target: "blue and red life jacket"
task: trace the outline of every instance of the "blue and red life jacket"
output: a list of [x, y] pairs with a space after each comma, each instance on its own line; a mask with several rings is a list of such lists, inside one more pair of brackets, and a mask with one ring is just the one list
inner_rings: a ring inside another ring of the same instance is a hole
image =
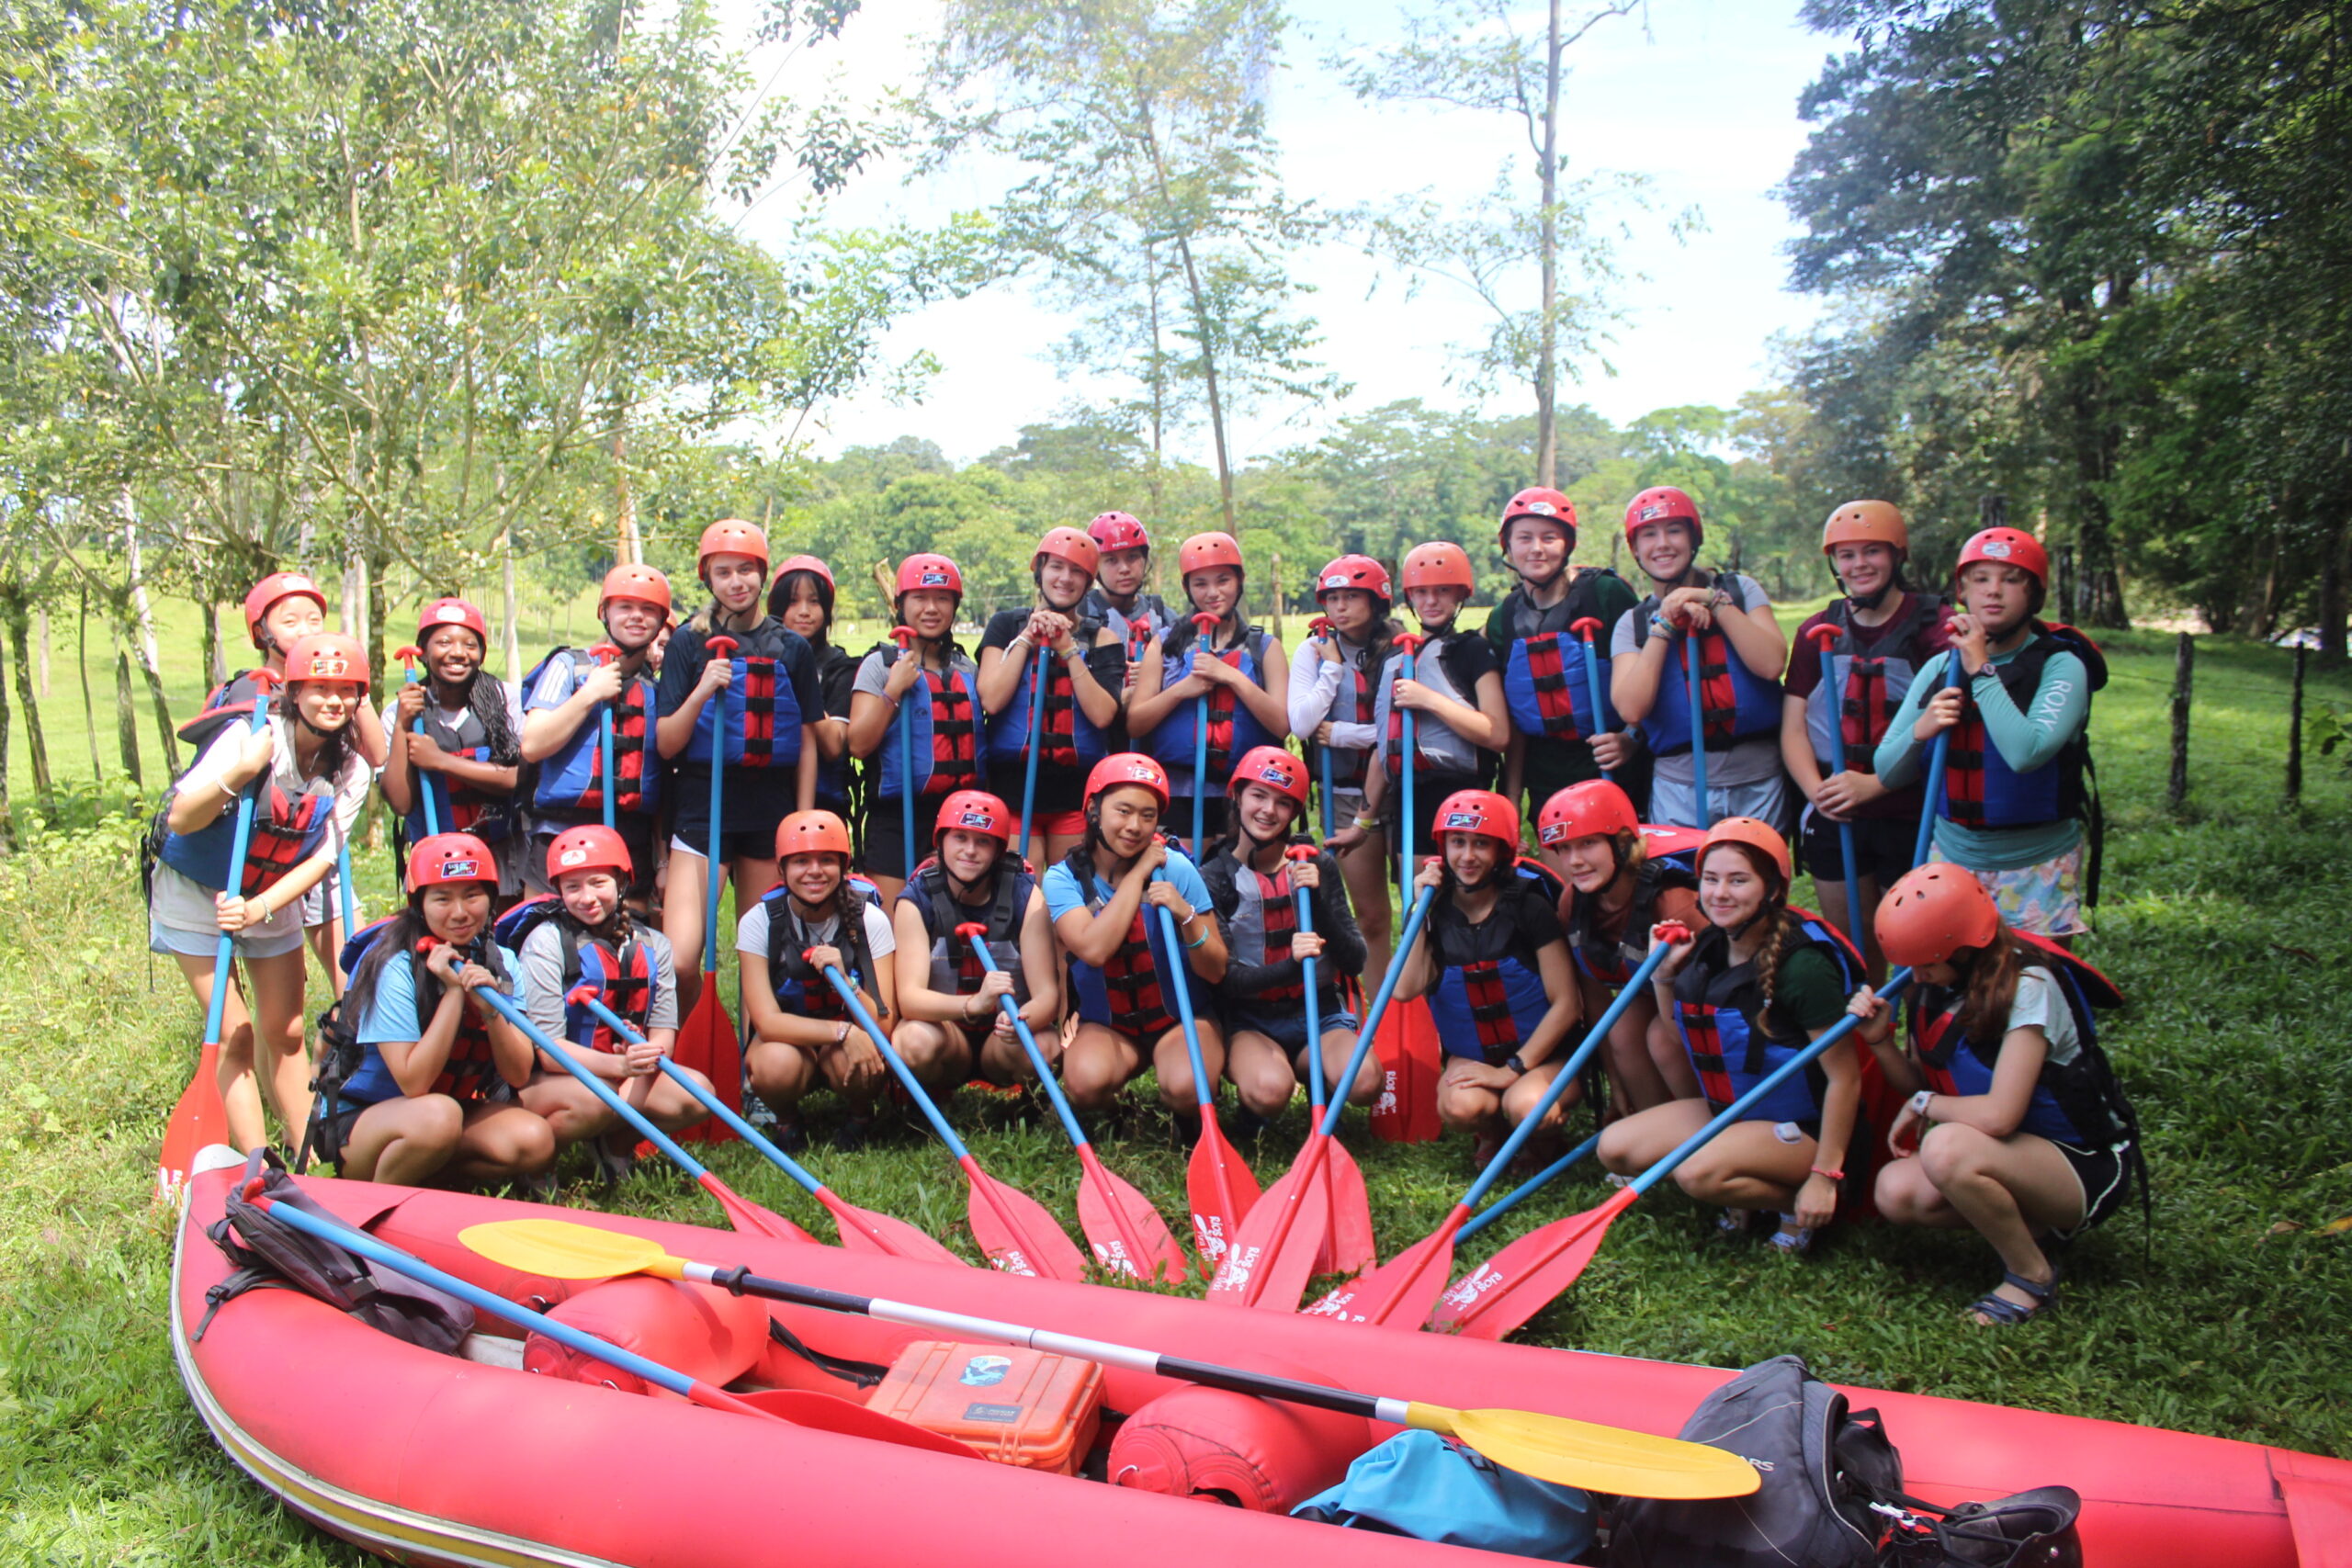
[[1660, 895], [1669, 889], [1696, 890], [1695, 859], [1705, 834], [1698, 829], [1643, 825], [1639, 829], [1645, 841], [1645, 858], [1635, 871], [1635, 893], [1626, 912], [1621, 936], [1612, 942], [1598, 930], [1599, 900], [1576, 894], [1564, 923], [1575, 964], [1584, 976], [1608, 986], [1622, 987], [1646, 956]]
[[[1513, 641], [1504, 671], [1504, 692], [1512, 724], [1524, 736], [1572, 742], [1623, 727], [1610, 694], [1610, 661], [1598, 641], [1590, 649], [1573, 633], [1559, 630]], [[1597, 718], [1591, 707], [1592, 683], [1587, 671], [1597, 663], [1601, 708]]]
[[1505, 872], [1493, 911], [1475, 927], [1461, 919], [1449, 902], [1433, 908], [1426, 928], [1438, 978], [1429, 998], [1430, 1012], [1444, 1053], [1498, 1066], [1516, 1055], [1542, 1022], [1551, 1005], [1539, 969], [1512, 951], [1520, 944], [1524, 901], [1532, 899], [1555, 907], [1562, 888], [1555, 875], [1538, 863], [1521, 857]]
[[[443, 1067], [424, 1092], [449, 1096], [463, 1104], [482, 1100], [502, 1083], [486, 1023], [469, 1003], [459, 1009], [457, 1032]], [[340, 1100], [366, 1104], [400, 1098], [403, 1093], [375, 1043], [362, 1043], [360, 1064], [336, 1092]], [[407, 956], [413, 977], [419, 1042], [438, 1010], [445, 987], [423, 963], [430, 943], [422, 943]], [[365, 927], [346, 941], [340, 958], [345, 974], [356, 974], [361, 962], [392, 920], [389, 918]], [[513, 995], [514, 980], [494, 941], [482, 941], [465, 953], [465, 958], [490, 969], [500, 989]], [[354, 1031], [373, 1000], [346, 994], [337, 1007], [348, 1007]]]
[[956, 933], [956, 926], [977, 919], [987, 928], [982, 938], [996, 966], [1012, 976], [1016, 1003], [1025, 1003], [1029, 995], [1020, 941], [1022, 924], [1037, 885], [1036, 877], [1009, 851], [1000, 860], [994, 874], [995, 889], [984, 911], [956, 901], [949, 888], [946, 874], [936, 858], [923, 861], [899, 892], [898, 901], [913, 905], [922, 919], [929, 942], [929, 982], [931, 989], [947, 995], [975, 995], [980, 990], [986, 972], [968, 940]]
[[[1416, 715], [1414, 742], [1419, 770], [1484, 778], [1489, 775], [1492, 753], [1476, 745], [1425, 711]], [[1479, 705], [1476, 691], [1450, 660], [1455, 648], [1478, 634], [1448, 630], [1433, 636], [1413, 654], [1413, 679], [1437, 695], [1456, 701], [1475, 710]], [[1388, 777], [1394, 782], [1403, 776], [1404, 710], [1394, 705], [1396, 682], [1403, 677], [1405, 654], [1399, 649], [1385, 660], [1375, 688], [1374, 720]]]
[[1826, 607], [1824, 623], [1838, 631], [1838, 638], [1821, 651], [1818, 680], [1806, 698], [1806, 728], [1815, 756], [1831, 772], [1874, 773], [1873, 753], [1921, 669], [1936, 657], [1929, 637], [1950, 615], [1945, 602], [1933, 596], [1911, 594], [1896, 622], [1872, 630], [1878, 633], [1866, 654], [1852, 620], [1850, 602], [1840, 597]]
[[[821, 944], [797, 913], [786, 887], [779, 886], [762, 897], [761, 904], [768, 915], [767, 953], [770, 982], [781, 1011], [834, 1022], [850, 1017], [847, 1006], [824, 975], [805, 960], [808, 948]], [[836, 901], [842, 909], [834, 936], [821, 943], [838, 948], [843, 959], [845, 977], [853, 987], [878, 997], [876, 962], [870, 951], [864, 921], [865, 909], [883, 908], [877, 886], [861, 876], [850, 875], [844, 885], [850, 896]]]
[[[2086, 815], [2086, 774], [2090, 766], [2087, 710], [2082, 727], [2046, 765], [2024, 773], [2012, 770], [1987, 736], [1973, 694], [1964, 696], [1962, 722], [1951, 733], [1941, 808], [1943, 817], [1971, 829], [2036, 826]], [[2050, 657], [2062, 650], [2075, 654], [2084, 665], [2091, 693], [2103, 689], [2108, 673], [2104, 657], [2089, 638], [2071, 626], [2036, 622], [2032, 638], [2007, 660], [1989, 666], [2020, 713], [2030, 712]]]
[[[916, 795], [943, 795], [957, 789], [979, 786], [979, 756], [986, 740], [986, 716], [978, 694], [977, 669], [961, 652], [951, 654], [946, 671], [923, 671], [917, 685], [907, 695]], [[899, 719], [894, 716], [884, 730], [881, 745], [866, 776], [876, 798], [901, 799], [907, 774]], [[918, 692], [927, 700], [915, 701]]]
[[[1350, 650], [1344, 640], [1339, 642], [1340, 678], [1327, 719], [1333, 724], [1372, 724], [1375, 708], [1372, 674], [1363, 666], [1371, 649]], [[1328, 747], [1320, 749], [1310, 738], [1306, 742], [1307, 759], [1320, 768], [1319, 752], [1328, 751], [1330, 761], [1330, 775], [1333, 790], [1360, 790], [1368, 770], [1371, 748]]]
[[[660, 765], [649, 766], [650, 746], [658, 708], [657, 686], [650, 677], [642, 673], [626, 682], [622, 696], [611, 705], [614, 764], [620, 784], [614, 803], [616, 813], [649, 814], [658, 807]], [[531, 804], [541, 812], [601, 813], [604, 803], [602, 714], [594, 711], [555, 751], [538, 763]], [[559, 647], [525, 676], [524, 691], [535, 694], [545, 671], [559, 658], [567, 659], [571, 679], [561, 700], [570, 700], [594, 668], [571, 650]]]
[[[1729, 932], [1712, 925], [1699, 934], [1693, 956], [1675, 982], [1676, 1024], [1706, 1100], [1719, 1110], [1733, 1104], [1809, 1043], [1805, 1032], [1765, 1016], [1763, 984], [1752, 962], [1726, 964]], [[1785, 912], [1796, 928], [1781, 951], [1781, 964], [1806, 944], [1820, 949], [1838, 969], [1842, 988], [1849, 993], [1862, 983], [1866, 966], [1846, 936], [1816, 915], [1792, 906]], [[1747, 1120], [1804, 1122], [1818, 1118], [1826, 1079], [1815, 1062], [1804, 1072], [1792, 1075], [1746, 1113]]]
[[604, 1005], [625, 1019], [640, 1035], [647, 1033], [657, 978], [656, 965], [625, 906], [619, 914], [624, 928], [617, 942], [591, 931], [567, 912], [560, 897], [543, 894], [517, 905], [493, 922], [496, 941], [519, 953], [532, 931], [552, 922], [560, 936], [564, 1001], [563, 1038], [584, 1048], [609, 1053], [625, 1052], [628, 1043], [584, 1003], [571, 1000], [571, 991], [584, 982], [597, 986]]
[[[331, 780], [309, 780], [300, 795], [289, 795], [276, 780], [274, 768], [254, 804], [246, 856], [236, 892], [249, 899], [275, 886], [321, 848], [334, 824], [335, 797]], [[218, 891], [229, 891], [237, 808], [233, 807], [194, 832], [183, 834], [165, 829], [157, 851], [160, 861], [201, 886]]]
[[[1139, 906], [1117, 951], [1100, 968], [1071, 957], [1069, 970], [1078, 1014], [1082, 1021], [1104, 1025], [1148, 1044], [1179, 1023], [1175, 1002], [1161, 977], [1178, 974], [1188, 987], [1194, 1017], [1211, 1016], [1213, 995], [1180, 953], [1170, 950], [1151, 905]], [[1089, 911], [1098, 917], [1114, 895], [1091, 873], [1081, 878]], [[1171, 848], [1168, 857], [1171, 863], [1185, 858]]]
[[[404, 819], [406, 841], [413, 845], [428, 835], [423, 794], [430, 789], [437, 805], [439, 831], [469, 833], [491, 844], [508, 838], [515, 819], [513, 795], [486, 794], [447, 773], [434, 773], [419, 769], [411, 774], [418, 797]], [[420, 716], [426, 734], [448, 755], [485, 764], [494, 760], [488, 731], [481, 716], [469, 706], [454, 727], [447, 722], [438, 705], [428, 696]], [[476, 681], [493, 681], [488, 673], [477, 672]]]
[[[1780, 681], [1757, 676], [1737, 656], [1719, 626], [1699, 634], [1700, 694], [1707, 750], [1725, 750], [1738, 740], [1778, 735], [1781, 718], [1782, 690]], [[1690, 750], [1692, 728], [1688, 688], [1688, 660], [1694, 638], [1687, 633], [1678, 631], [1649, 713], [1637, 726], [1654, 754], [1668, 755]], [[1645, 645], [1650, 634], [1648, 617], [1659, 608], [1660, 599], [1654, 593], [1635, 607], [1635, 649]]]
[[1147, 648], [1160, 637], [1175, 624], [1175, 618], [1160, 595], [1138, 592], [1128, 609], [1123, 611], [1114, 604], [1099, 587], [1091, 589], [1079, 604], [1080, 613], [1099, 618], [1120, 637], [1128, 665], [1137, 664]]
[[[1010, 705], [987, 725], [987, 755], [991, 765], [1012, 768], [1025, 764], [1030, 748], [1030, 724], [1035, 704], [1037, 670], [1047, 669], [1044, 722], [1046, 744], [1038, 758], [1041, 767], [1086, 770], [1110, 754], [1108, 731], [1093, 723], [1076, 701], [1072, 678], [1066, 661], [1048, 649], [1031, 649]], [[1071, 634], [1080, 649], [1090, 656], [1104, 623], [1091, 619], [1080, 619]]]
[[[708, 767], [716, 747], [720, 762], [727, 767], [790, 769], [800, 761], [804, 725], [821, 716], [802, 714], [786, 654], [787, 639], [801, 641], [771, 615], [739, 634], [702, 634], [735, 636], [738, 647], [729, 658], [730, 678], [727, 691], [710, 696], [697, 714], [693, 732], [680, 760]], [[714, 741], [723, 723], [724, 736]]]
[[[2077, 1054], [2064, 1066], [2045, 1059], [2018, 1131], [2079, 1147], [2104, 1148], [2136, 1140], [2136, 1120], [2097, 1040], [2095, 1008], [2120, 1006], [2123, 998], [2112, 981], [2071, 953], [2034, 935], [2011, 929], [2010, 936], [2027, 948], [2029, 964], [2046, 972], [2072, 1015], [2078, 1041]], [[1930, 1089], [1939, 1095], [1973, 1096], [1990, 1093], [2006, 1032], [1962, 1038], [1956, 1023], [1965, 1003], [1964, 990], [1924, 988], [1913, 1022], [1913, 1055]]]
[[[1193, 780], [1199, 701], [1182, 701], [1149, 733], [1145, 749], [1169, 769], [1176, 794], [1222, 797], [1234, 760], [1259, 746], [1279, 744], [1230, 685], [1217, 685], [1207, 695], [1208, 740], [1205, 780]], [[1189, 678], [1193, 654], [1215, 658], [1240, 671], [1250, 683], [1263, 686], [1268, 634], [1253, 625], [1233, 647], [1216, 652], [1197, 644], [1193, 627], [1180, 627], [1163, 646], [1162, 690]]]

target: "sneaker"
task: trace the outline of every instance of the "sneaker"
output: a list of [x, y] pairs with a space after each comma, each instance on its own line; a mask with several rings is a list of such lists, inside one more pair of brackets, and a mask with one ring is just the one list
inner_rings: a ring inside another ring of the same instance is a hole
[[1777, 1227], [1768, 1238], [1770, 1245], [1783, 1254], [1800, 1257], [1809, 1250], [1816, 1233], [1813, 1228], [1798, 1225], [1791, 1216], [1781, 1216]]
[[876, 1118], [870, 1117], [847, 1119], [837, 1126], [831, 1135], [831, 1145], [835, 1152], [851, 1153], [865, 1148], [871, 1139], [876, 1126]]
[[590, 1141], [589, 1149], [593, 1167], [600, 1188], [608, 1192], [617, 1188], [628, 1176], [635, 1167], [634, 1139], [628, 1146], [617, 1150], [602, 1138]]

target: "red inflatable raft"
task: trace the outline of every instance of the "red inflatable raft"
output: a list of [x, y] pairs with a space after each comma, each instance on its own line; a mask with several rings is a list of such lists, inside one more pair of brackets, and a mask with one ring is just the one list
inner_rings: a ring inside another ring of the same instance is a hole
[[[511, 1366], [441, 1355], [398, 1341], [292, 1291], [253, 1291], [224, 1304], [199, 1340], [190, 1338], [229, 1263], [203, 1230], [220, 1216], [231, 1171], [196, 1178], [177, 1241], [172, 1320], [175, 1354], [195, 1406], [231, 1458], [299, 1514], [361, 1548], [404, 1562], [580, 1564], [1012, 1568], [1116, 1561], [1125, 1568], [1278, 1562], [1290, 1568], [1495, 1562], [1495, 1557], [785, 1425]], [[338, 1215], [509, 1299], [560, 1303], [614, 1287], [516, 1275], [475, 1256], [456, 1240], [468, 1224], [547, 1213], [652, 1238], [672, 1253], [793, 1280], [968, 1312], [1465, 1407], [1514, 1405], [1670, 1435], [1725, 1371], [1332, 1324], [1315, 1318], [917, 1262], [681, 1225], [442, 1192], [310, 1179], [305, 1188]], [[1905, 1457], [1909, 1490], [1941, 1504], [2062, 1483], [2082, 1494], [2084, 1560], [2094, 1568], [2345, 1568], [2352, 1563], [2352, 1463], [2237, 1441], [1902, 1393], [1849, 1389], [1858, 1404], [1878, 1406]], [[865, 1318], [723, 1299], [728, 1309], [686, 1314], [690, 1346], [746, 1383], [842, 1389], [806, 1359], [767, 1342], [767, 1314], [820, 1354], [884, 1363], [920, 1334]], [[1105, 1385], [1109, 1409], [1129, 1413], [1178, 1384], [1114, 1370]], [[748, 1332], [728, 1312], [758, 1309]]]

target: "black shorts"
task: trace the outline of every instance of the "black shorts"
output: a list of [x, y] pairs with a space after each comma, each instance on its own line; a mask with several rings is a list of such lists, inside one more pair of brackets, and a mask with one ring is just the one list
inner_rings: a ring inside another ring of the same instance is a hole
[[910, 863], [906, 856], [903, 807], [900, 798], [876, 796], [870, 800], [860, 863], [869, 874], [901, 879], [908, 875], [910, 867], [931, 856], [938, 812], [947, 795], [937, 793], [918, 794], [914, 802], [915, 852]]
[[[1860, 875], [1871, 877], [1883, 891], [1911, 869], [1918, 826], [1917, 818], [1861, 818], [1850, 822]], [[1808, 806], [1802, 816], [1801, 861], [1817, 883], [1842, 883], [1845, 871], [1838, 824]]]
[[2059, 1234], [2060, 1240], [2070, 1240], [2103, 1222], [2128, 1197], [2130, 1186], [2131, 1145], [2124, 1144], [2107, 1148], [2088, 1148], [2051, 1140], [2052, 1145], [2066, 1159], [2081, 1187], [2086, 1203], [2083, 1218], [2073, 1229]]
[[[763, 831], [741, 831], [721, 833], [720, 854], [729, 861], [740, 860], [771, 862], [775, 859], [774, 829]], [[709, 847], [707, 815], [694, 835], [673, 834], [670, 847], [673, 852], [682, 850], [698, 858], [707, 858]]]

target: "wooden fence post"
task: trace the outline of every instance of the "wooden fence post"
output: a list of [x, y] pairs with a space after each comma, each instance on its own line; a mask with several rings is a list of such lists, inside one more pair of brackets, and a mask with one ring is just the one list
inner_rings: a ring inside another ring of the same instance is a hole
[[2177, 637], [2176, 671], [2172, 696], [2170, 771], [2166, 795], [2168, 809], [2177, 816], [2184, 807], [2188, 784], [2188, 734], [2193, 664], [2193, 640], [2190, 634], [2183, 630]]
[[2294, 650], [2285, 793], [2286, 802], [2290, 806], [2298, 805], [2302, 783], [2302, 718], [2308, 648], [2299, 644]]

